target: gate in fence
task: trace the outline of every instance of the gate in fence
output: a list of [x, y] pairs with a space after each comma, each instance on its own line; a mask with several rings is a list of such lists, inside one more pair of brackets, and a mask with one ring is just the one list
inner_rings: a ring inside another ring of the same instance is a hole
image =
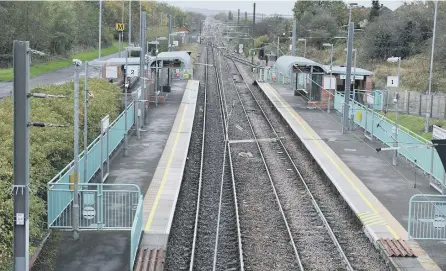
[[418, 194], [413, 196], [412, 196], [409, 202], [408, 236], [409, 239], [428, 240], [446, 240], [446, 195], [430, 195]]

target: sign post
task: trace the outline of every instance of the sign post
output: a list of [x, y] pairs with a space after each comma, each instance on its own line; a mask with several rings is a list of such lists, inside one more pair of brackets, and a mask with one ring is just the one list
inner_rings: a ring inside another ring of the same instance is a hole
[[[101, 120], [101, 135], [100, 139], [101, 155], [100, 154], [101, 160], [101, 183], [104, 183], [105, 179], [108, 177], [109, 171], [109, 135], [108, 131], [109, 125], [109, 115], [108, 115]], [[106, 140], [106, 151], [107, 159], [106, 157], [107, 165], [107, 172], [104, 177], [104, 160], [103, 156], [104, 152], [103, 147], [103, 138], [106, 134], [107, 139]]]
[[118, 35], [119, 43], [118, 47], [119, 49], [119, 56], [121, 59], [121, 40], [123, 40], [123, 32], [125, 29], [125, 24], [123, 23], [116, 23], [115, 27], [116, 31], [120, 32], [119, 33]]

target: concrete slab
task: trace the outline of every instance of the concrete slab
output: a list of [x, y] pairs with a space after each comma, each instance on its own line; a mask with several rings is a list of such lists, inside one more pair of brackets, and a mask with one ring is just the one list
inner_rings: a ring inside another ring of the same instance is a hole
[[78, 271], [78, 270], [89, 271], [129, 270], [130, 252], [130, 243], [128, 242], [130, 235], [130, 231], [115, 231], [111, 232], [99, 231], [89, 231], [87, 232], [81, 232], [79, 240], [75, 241], [73, 240], [71, 232], [63, 232], [61, 235], [61, 245], [58, 254], [55, 270]]
[[[328, 145], [379, 200], [390, 212], [407, 231], [409, 201], [410, 197], [421, 192], [427, 194], [438, 194], [438, 192], [429, 186], [429, 182], [427, 178], [419, 172], [415, 172], [412, 167], [401, 158], [397, 167], [393, 167], [391, 163], [392, 159], [390, 152], [382, 152], [378, 154], [375, 150], [378, 147], [383, 147], [383, 145], [377, 142], [372, 142], [364, 136], [362, 129], [358, 128], [350, 133], [341, 134], [341, 116], [333, 109], [329, 115], [324, 111], [317, 109], [307, 109], [302, 97], [294, 96], [292, 91], [286, 86], [278, 84], [271, 84], [293, 108]], [[438, 265], [442, 269], [446, 270], [446, 242], [440, 241], [419, 241], [421, 246]]]

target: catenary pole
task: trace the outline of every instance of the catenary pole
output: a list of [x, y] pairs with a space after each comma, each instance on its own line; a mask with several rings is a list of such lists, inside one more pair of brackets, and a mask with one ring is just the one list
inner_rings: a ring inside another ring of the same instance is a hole
[[84, 178], [84, 182], [88, 182], [88, 129], [88, 98], [89, 100], [88, 93], [88, 62], [85, 62], [85, 70], [84, 91], [84, 135], [83, 133], [84, 139], [84, 154], [83, 159], [84, 165], [83, 174]]
[[426, 124], [427, 129], [425, 129], [425, 133], [428, 133], [429, 122], [429, 118], [432, 118], [431, 97], [432, 79], [433, 67], [433, 63], [435, 47], [436, 27], [437, 16], [438, 2], [438, 0], [434, 1], [434, 18], [433, 33], [432, 42], [431, 53], [430, 66], [429, 79], [428, 94], [430, 99], [428, 103], [428, 107], [427, 126]]
[[14, 226], [13, 230], [14, 236], [14, 245], [13, 249], [14, 263], [14, 270], [17, 271], [29, 270], [29, 131], [28, 127], [29, 119], [29, 100], [28, 96], [29, 92], [29, 41], [13, 41], [13, 61], [14, 81], [13, 85], [14, 117], [14, 164], [13, 168], [14, 178], [14, 182], [12, 191], [13, 198]]
[[102, 0], [99, 0], [99, 40], [98, 49], [99, 57], [97, 58], [101, 58], [101, 54], [102, 32]]

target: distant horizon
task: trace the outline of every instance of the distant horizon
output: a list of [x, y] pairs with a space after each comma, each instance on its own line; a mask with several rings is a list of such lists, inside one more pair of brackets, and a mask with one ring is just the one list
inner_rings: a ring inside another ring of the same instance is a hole
[[[253, 3], [256, 3], [256, 13], [270, 15], [275, 14], [292, 15], [292, 11], [295, 1], [288, 0], [288, 1], [281, 0], [277, 1], [271, 0], [244, 1], [230, 0], [223, 1], [219, 0], [194, 0], [190, 1], [168, 0], [163, 0], [161, 1], [178, 7], [182, 9], [186, 9], [191, 8], [211, 11], [226, 11], [239, 9], [243, 15], [245, 12], [252, 13], [253, 7]], [[404, 2], [413, 2], [413, 0], [404, 1], [402, 0], [397, 0], [395, 1], [380, 1], [380, 4], [382, 4], [393, 11], [404, 4]], [[343, 1], [349, 4], [353, 2], [366, 7], [370, 7], [372, 2], [371, 0], [361, 0], [355, 1], [353, 0]]]

